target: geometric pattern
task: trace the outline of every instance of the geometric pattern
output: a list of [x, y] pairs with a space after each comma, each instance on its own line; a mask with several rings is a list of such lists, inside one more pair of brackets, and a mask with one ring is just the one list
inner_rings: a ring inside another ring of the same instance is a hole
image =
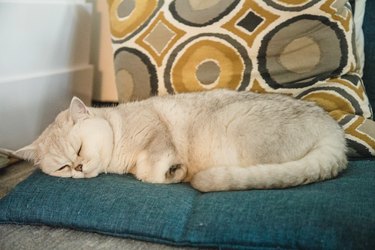
[[291, 11], [289, 12], [303, 11], [316, 4], [320, 2], [319, 0], [272, 0], [264, 0], [264, 2], [266, 2], [268, 6], [271, 6], [276, 9], [283, 11]]
[[162, 5], [163, 1], [162, 0], [134, 1], [112, 0], [107, 0], [109, 5], [109, 15], [111, 27], [111, 32], [115, 42], [123, 42], [131, 38], [144, 28]]
[[158, 66], [160, 66], [164, 57], [167, 53], [173, 46], [186, 32], [177, 28], [167, 20], [161, 11], [159, 14], [146, 30], [145, 29], [136, 41], [137, 44], [141, 46], [149, 52], [153, 57], [157, 63]]
[[249, 11], [244, 18], [240, 20], [237, 24], [237, 26], [242, 28], [246, 30], [247, 32], [251, 33], [263, 22], [263, 18], [260, 16], [251, 11]]
[[333, 19], [340, 22], [345, 30], [345, 31], [349, 31], [350, 27], [350, 23], [352, 18], [352, 14], [350, 5], [348, 2], [342, 9], [342, 3], [340, 6], [340, 1], [332, 0], [328, 0], [321, 6], [321, 10], [325, 12], [330, 14], [332, 19]]
[[[235, 40], [228, 36], [223, 34], [202, 33], [189, 39], [175, 48], [171, 53], [169, 60], [167, 62], [164, 77], [164, 82], [167, 89], [168, 93], [172, 94], [176, 92], [180, 93], [182, 92], [201, 91], [216, 88], [226, 88], [236, 90], [245, 90], [249, 82], [250, 73], [252, 70], [252, 64], [245, 48]], [[203, 72], [202, 68], [207, 70]]]
[[[345, 41], [345, 34], [335, 22], [331, 22], [328, 18], [321, 16], [304, 14], [291, 18], [277, 26], [263, 37], [263, 41], [259, 51], [258, 62], [259, 60], [259, 72], [269, 85], [273, 88], [296, 88], [307, 87], [317, 82], [331, 77], [340, 74], [348, 62], [348, 45], [341, 41]], [[311, 30], [307, 36], [306, 35], [306, 30]], [[306, 55], [309, 55], [309, 60], [306, 60]]]
[[[247, 44], [248, 47], [251, 48], [255, 39], [270, 25], [277, 19], [279, 18], [279, 14], [273, 13], [262, 7], [258, 4], [260, 1], [253, 0], [249, 0], [244, 2], [240, 9], [236, 14], [229, 22], [225, 22], [222, 27], [232, 33], [243, 39]], [[242, 23], [246, 23], [246, 21], [249, 17], [249, 15], [253, 17], [253, 19], [257, 19], [256, 22], [251, 25], [251, 29], [244, 29]], [[260, 23], [259, 19], [263, 19]], [[258, 17], [259, 18], [254, 18], [254, 17]], [[253, 26], [258, 25], [255, 27]]]
[[355, 31], [350, 3], [346, 0], [216, 0], [212, 1], [198, 0], [152, 0], [146, 1], [108, 0], [115, 61], [116, 81], [120, 101], [144, 99], [152, 95], [160, 95], [225, 88], [236, 90], [285, 94], [308, 101], [314, 101], [325, 109], [345, 129], [351, 156], [364, 156], [375, 155], [375, 122], [371, 120], [372, 113], [361, 76], [362, 65], [357, 61]]

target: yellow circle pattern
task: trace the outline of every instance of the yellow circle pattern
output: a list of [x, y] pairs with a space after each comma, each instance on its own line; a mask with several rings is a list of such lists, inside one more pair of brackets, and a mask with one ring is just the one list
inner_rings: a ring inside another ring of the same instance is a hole
[[119, 6], [123, 0], [108, 0], [110, 17], [111, 31], [112, 35], [117, 38], [123, 38], [131, 34], [141, 26], [145, 21], [149, 19], [149, 18], [156, 9], [158, 4], [158, 0], [135, 1], [135, 5], [134, 9], [130, 14], [130, 15], [125, 18], [120, 18], [117, 11]]
[[177, 62], [173, 66], [171, 75], [172, 79], [172, 83], [176, 92], [180, 92], [199, 91], [207, 89], [211, 87], [206, 86], [199, 82], [198, 78], [196, 76], [196, 72], [200, 64], [208, 60], [216, 62], [221, 70], [216, 87], [214, 88], [223, 88], [236, 89], [240, 84], [242, 80], [242, 76], [245, 68], [241, 56], [231, 47], [219, 42], [210, 40], [203, 40], [195, 43], [185, 50], [183, 54], [178, 58]]

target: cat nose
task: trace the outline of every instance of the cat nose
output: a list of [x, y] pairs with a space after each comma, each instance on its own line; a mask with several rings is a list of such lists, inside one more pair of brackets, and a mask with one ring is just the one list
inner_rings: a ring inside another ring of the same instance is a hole
[[78, 164], [74, 169], [77, 171], [82, 172], [82, 166], [83, 168], [82, 164]]

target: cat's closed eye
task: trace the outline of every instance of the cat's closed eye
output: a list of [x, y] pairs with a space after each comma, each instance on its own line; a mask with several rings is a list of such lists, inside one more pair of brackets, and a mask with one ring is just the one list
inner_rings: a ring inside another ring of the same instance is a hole
[[61, 171], [67, 168], [71, 168], [70, 167], [69, 165], [65, 165], [61, 167], [56, 171]]

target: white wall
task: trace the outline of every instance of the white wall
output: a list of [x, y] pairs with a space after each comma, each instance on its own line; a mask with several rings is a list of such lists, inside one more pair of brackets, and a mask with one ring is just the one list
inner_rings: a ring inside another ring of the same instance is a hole
[[88, 0], [88, 2], [92, 2], [94, 8], [93, 15], [93, 21], [91, 55], [91, 61], [95, 68], [94, 73], [94, 77], [93, 100], [97, 101], [114, 102], [118, 101], [117, 91], [116, 87], [115, 78], [113, 58], [113, 53], [111, 39], [107, 1], [105, 0]]
[[76, 94], [89, 104], [92, 97], [92, 90], [93, 66], [89, 63], [90, 57], [90, 48], [92, 9], [92, 5], [82, 0], [51, 0], [47, 1], [37, 0], [14, 0], [8, 1], [0, 0], [0, 147], [15, 149], [32, 142], [40, 133], [54, 118], [58, 112], [68, 107], [71, 97]]

